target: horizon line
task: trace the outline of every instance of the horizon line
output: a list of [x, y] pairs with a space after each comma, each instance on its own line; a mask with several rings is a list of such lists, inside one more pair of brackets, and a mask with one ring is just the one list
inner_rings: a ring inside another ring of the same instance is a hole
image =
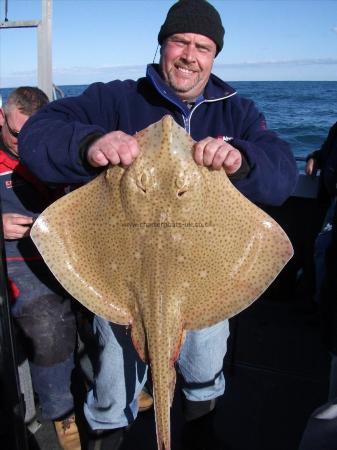
[[[284, 80], [270, 80], [266, 79], [256, 80], [248, 80], [233, 79], [225, 82], [228, 83], [261, 83], [286, 83], [290, 82], [297, 83], [307, 82], [316, 83], [337, 83], [337, 79], [335, 80], [329, 80], [319, 79], [321, 80], [312, 79], [294, 80], [290, 79]], [[37, 84], [29, 83], [22, 83], [9, 86], [0, 86], [0, 90], [9, 89], [15, 89], [21, 86], [37, 86]], [[57, 87], [72, 86], [89, 86], [96, 82], [79, 83], [75, 84], [71, 83], [71, 84], [53, 84]], [[113, 81], [115, 80], [110, 80]], [[105, 83], [107, 82], [102, 82]]]

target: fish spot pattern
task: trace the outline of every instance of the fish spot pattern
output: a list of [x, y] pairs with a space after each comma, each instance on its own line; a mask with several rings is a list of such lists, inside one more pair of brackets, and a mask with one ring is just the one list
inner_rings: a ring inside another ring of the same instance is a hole
[[192, 152], [194, 141], [169, 115], [135, 135], [140, 147], [140, 155], [130, 167], [111, 166], [91, 182], [62, 198], [45, 210], [35, 223], [31, 232], [32, 239], [55, 276], [74, 298], [96, 314], [110, 321], [131, 327], [132, 338], [140, 357], [150, 363], [153, 381], [158, 449], [170, 450], [170, 408], [175, 382], [174, 362], [179, 354], [185, 330], [204, 328], [235, 315], [255, 301], [272, 282], [293, 254], [292, 246], [285, 233], [275, 221], [241, 194], [230, 182], [224, 171], [212, 171], [195, 163]]

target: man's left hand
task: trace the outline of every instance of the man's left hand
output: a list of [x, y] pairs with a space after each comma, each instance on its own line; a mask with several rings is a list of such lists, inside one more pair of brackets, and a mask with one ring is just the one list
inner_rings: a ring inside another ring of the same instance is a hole
[[242, 156], [239, 150], [230, 145], [229, 143], [217, 138], [208, 137], [196, 143], [194, 147], [194, 159], [198, 165], [210, 167], [216, 170], [223, 168], [228, 175], [233, 174], [241, 167], [242, 161]]

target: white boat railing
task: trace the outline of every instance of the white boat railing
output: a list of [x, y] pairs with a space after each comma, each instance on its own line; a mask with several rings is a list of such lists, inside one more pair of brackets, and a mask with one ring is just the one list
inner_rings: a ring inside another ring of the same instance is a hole
[[44, 91], [50, 100], [54, 99], [53, 93], [54, 91], [52, 77], [52, 0], [41, 0], [42, 12], [41, 20], [28, 20], [12, 21], [8, 20], [8, 0], [6, 0], [5, 17], [4, 21], [0, 21], [0, 30], [2, 31], [6, 29], [19, 28], [37, 28], [37, 36], [38, 58], [37, 64], [38, 74], [38, 87]]

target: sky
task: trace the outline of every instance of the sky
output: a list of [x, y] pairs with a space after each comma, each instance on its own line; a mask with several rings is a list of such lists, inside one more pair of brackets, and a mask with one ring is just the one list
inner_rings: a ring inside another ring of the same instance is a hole
[[[220, 13], [226, 31], [223, 50], [216, 59], [213, 72], [220, 76], [226, 81], [287, 80], [306, 80], [337, 81], [337, 0], [210, 0]], [[52, 38], [53, 80], [56, 85], [87, 84], [97, 81], [105, 82], [114, 79], [137, 78], [144, 75], [146, 64], [152, 62], [156, 52], [158, 32], [173, 1], [167, 0], [53, 0], [52, 20], [53, 24]], [[25, 84], [37, 85], [37, 33], [35, 29], [0, 29], [0, 87], [14, 87]], [[41, 0], [8, 0], [8, 20], [39, 20], [41, 16]], [[5, 20], [5, 0], [0, 0], [0, 22]]]

